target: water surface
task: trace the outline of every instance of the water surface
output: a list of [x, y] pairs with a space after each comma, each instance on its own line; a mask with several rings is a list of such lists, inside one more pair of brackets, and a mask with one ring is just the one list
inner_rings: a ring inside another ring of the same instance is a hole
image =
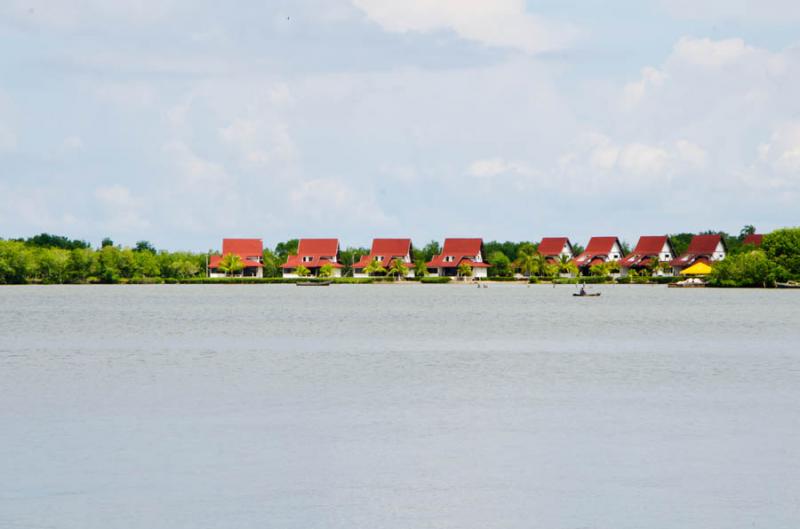
[[398, 528], [797, 528], [800, 514], [800, 295], [793, 291], [686, 290], [641, 286], [597, 287], [601, 298], [573, 299], [573, 287], [494, 285], [487, 289], [447, 285], [337, 285], [326, 288], [299, 288], [291, 285], [0, 287], [0, 527], [17, 528]]

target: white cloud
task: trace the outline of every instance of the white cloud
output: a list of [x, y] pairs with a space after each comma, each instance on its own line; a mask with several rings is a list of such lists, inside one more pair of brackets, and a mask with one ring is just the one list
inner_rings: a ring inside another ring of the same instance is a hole
[[263, 166], [275, 162], [291, 162], [298, 158], [298, 150], [284, 125], [274, 124], [270, 127], [266, 127], [262, 121], [244, 118], [237, 118], [227, 126], [219, 129], [219, 135], [222, 141], [231, 146], [238, 151], [242, 163], [255, 166]]
[[678, 18], [698, 20], [726, 21], [724, 20], [750, 21], [756, 20], [773, 23], [789, 23], [800, 20], [800, 5], [794, 0], [661, 0], [661, 4], [665, 7], [670, 14]]
[[648, 90], [657, 88], [662, 86], [667, 77], [664, 72], [652, 67], [646, 67], [642, 69], [641, 77], [638, 81], [632, 82], [626, 85], [624, 91], [624, 104], [628, 107], [632, 107], [639, 103], [645, 95]]
[[686, 163], [691, 167], [699, 169], [704, 169], [708, 163], [708, 154], [706, 150], [696, 144], [684, 139], [680, 139], [675, 144], [676, 154], [679, 160]]
[[357, 189], [344, 180], [335, 178], [318, 178], [299, 183], [292, 188], [289, 193], [290, 205], [289, 215], [295, 219], [310, 218], [316, 221], [320, 230], [329, 230], [332, 226], [339, 227], [345, 225], [349, 225], [366, 223], [377, 228], [389, 225], [391, 220], [375, 201], [371, 193], [364, 189]]
[[491, 179], [495, 177], [503, 175], [530, 176], [536, 173], [535, 171], [522, 162], [516, 161], [508, 161], [502, 158], [489, 158], [474, 161], [470, 165], [467, 172], [471, 176], [481, 179]]
[[756, 52], [754, 48], [745, 44], [743, 40], [738, 38], [719, 40], [714, 40], [707, 38], [700, 38], [682, 37], [673, 48], [672, 59], [697, 66], [715, 68], [721, 67], [738, 61]]
[[0, 152], [8, 152], [16, 150], [17, 146], [17, 137], [14, 131], [13, 131], [7, 126], [0, 122]]
[[105, 228], [114, 232], [129, 233], [149, 227], [149, 223], [141, 216], [142, 202], [133, 196], [129, 188], [121, 185], [112, 185], [95, 188], [94, 195], [104, 212], [105, 218], [102, 223]]
[[575, 27], [565, 23], [561, 23], [527, 12], [525, 0], [377, 0], [353, 0], [354, 4], [365, 12], [369, 18], [389, 32], [430, 32], [442, 30], [452, 30], [462, 38], [493, 46], [515, 48], [528, 53], [537, 53], [564, 48], [576, 38], [577, 34]]

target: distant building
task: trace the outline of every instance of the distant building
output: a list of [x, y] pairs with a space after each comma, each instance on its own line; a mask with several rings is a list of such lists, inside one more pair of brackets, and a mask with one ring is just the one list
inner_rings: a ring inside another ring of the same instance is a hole
[[582, 272], [586, 273], [593, 266], [607, 262], [618, 261], [623, 257], [622, 247], [618, 237], [592, 237], [589, 242], [584, 252], [575, 258], [575, 264]]
[[708, 235], [695, 235], [692, 239], [686, 252], [678, 258], [672, 260], [673, 273], [677, 275], [680, 271], [696, 263], [701, 262], [710, 265], [714, 262], [722, 260], [726, 257], [727, 251], [723, 238], [717, 234], [712, 234]]
[[763, 241], [763, 234], [751, 234], [746, 236], [742, 242], [743, 245], [748, 245], [756, 247], [760, 247]]
[[214, 255], [210, 256], [208, 266], [208, 277], [225, 277], [227, 274], [219, 268], [220, 262], [225, 255], [232, 254], [237, 255], [242, 261], [245, 267], [240, 271], [235, 273], [236, 276], [253, 277], [263, 277], [263, 244], [262, 239], [227, 239], [223, 239], [222, 250], [222, 255]]
[[[623, 276], [627, 275], [630, 270], [640, 270], [651, 267], [654, 262], [659, 263], [670, 263], [675, 257], [675, 252], [668, 236], [664, 235], [662, 236], [641, 236], [633, 251], [627, 256], [620, 260], [621, 272]], [[662, 270], [657, 270], [655, 275], [665, 275]]]
[[538, 253], [544, 257], [548, 263], [553, 264], [558, 263], [562, 255], [571, 260], [574, 258], [574, 254], [572, 245], [567, 237], [545, 237], [540, 241], [538, 248]]
[[332, 277], [341, 277], [341, 270], [343, 267], [339, 262], [339, 246], [338, 239], [299, 239], [297, 254], [288, 256], [287, 261], [282, 266], [283, 277], [294, 278], [299, 277], [297, 273], [297, 267], [302, 266], [309, 270], [311, 276], [318, 276], [321, 268], [327, 264], [331, 264], [332, 268]]
[[354, 277], [368, 277], [364, 270], [371, 262], [376, 261], [384, 268], [388, 271], [391, 267], [393, 262], [397, 259], [401, 260], [405, 264], [408, 269], [407, 277], [412, 278], [415, 274], [412, 259], [412, 246], [411, 239], [405, 238], [392, 239], [388, 238], [381, 239], [373, 239], [370, 253], [361, 257], [359, 261], [353, 265]]
[[483, 241], [479, 238], [450, 238], [445, 240], [442, 253], [433, 257], [426, 265], [429, 274], [433, 276], [445, 276], [452, 277], [458, 275], [458, 266], [464, 263], [469, 264], [472, 269], [472, 277], [479, 278], [487, 278], [487, 269], [491, 266], [484, 261], [483, 250]]

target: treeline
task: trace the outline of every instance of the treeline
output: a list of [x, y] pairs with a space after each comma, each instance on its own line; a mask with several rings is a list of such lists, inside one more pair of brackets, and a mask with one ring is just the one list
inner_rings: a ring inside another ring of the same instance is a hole
[[139, 242], [134, 248], [124, 248], [117, 246], [109, 239], [104, 239], [99, 249], [93, 249], [86, 241], [72, 240], [65, 237], [43, 234], [24, 240], [0, 240], [0, 284], [15, 284], [38, 283], [49, 284], [72, 283], [122, 283], [130, 281], [145, 282], [151, 279], [204, 277], [207, 255], [203, 253], [157, 251], [146, 241]]
[[[147, 282], [151, 280], [182, 280], [205, 277], [208, 253], [158, 251], [148, 241], [141, 241], [131, 248], [117, 246], [110, 238], [103, 239], [99, 248], [93, 248], [88, 242], [50, 234], [42, 234], [26, 239], [0, 240], [0, 284], [51, 283], [108, 283]], [[710, 281], [713, 286], [772, 286], [779, 282], [800, 279], [800, 228], [781, 229], [765, 236], [760, 249], [742, 246], [744, 238], [755, 231], [752, 226], [745, 226], [737, 236], [717, 231], [702, 232], [722, 235], [728, 248], [728, 258], [714, 265]], [[510, 279], [517, 273], [532, 277], [551, 278], [564, 274], [578, 274], [575, 265], [568, 259], [549, 264], [538, 252], [537, 244], [531, 242], [492, 241], [484, 243], [484, 256], [490, 264], [489, 278]], [[297, 252], [298, 239], [278, 243], [274, 248], [264, 250], [264, 278], [278, 278], [282, 276], [281, 267], [289, 255]], [[425, 276], [425, 264], [443, 250], [436, 240], [414, 248], [412, 258], [417, 276]], [[346, 247], [339, 252], [344, 276], [352, 275], [352, 265], [370, 252], [366, 247]], [[681, 233], [670, 236], [677, 255], [685, 252], [694, 233]], [[618, 263], [608, 263], [591, 268], [590, 275], [604, 277], [619, 271]], [[582, 246], [572, 245], [576, 255], [583, 251]], [[623, 241], [623, 252], [630, 253], [630, 246]]]
[[762, 243], [759, 249], [740, 245], [723, 260], [714, 264], [709, 280], [711, 286], [730, 287], [773, 287], [778, 283], [800, 280], [800, 228], [788, 228], [776, 230], [764, 236]]

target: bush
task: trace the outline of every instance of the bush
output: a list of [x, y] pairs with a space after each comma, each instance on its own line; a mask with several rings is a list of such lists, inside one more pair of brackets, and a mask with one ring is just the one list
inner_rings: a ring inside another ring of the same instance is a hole
[[420, 279], [420, 283], [425, 284], [440, 284], [449, 283], [452, 279], [449, 277], [424, 277]]
[[611, 282], [612, 278], [609, 276], [582, 276], [575, 278], [555, 278], [551, 281], [556, 284], [601, 284]]
[[539, 278], [535, 277], [536, 276], [532, 276], [528, 279], [528, 283], [531, 284], [537, 284], [540, 282]]

